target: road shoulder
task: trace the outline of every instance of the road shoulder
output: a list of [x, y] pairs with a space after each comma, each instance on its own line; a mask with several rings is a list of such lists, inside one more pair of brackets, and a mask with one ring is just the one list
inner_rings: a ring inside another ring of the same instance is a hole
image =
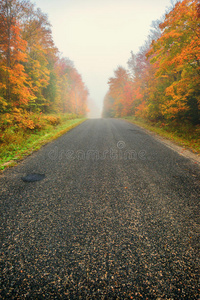
[[123, 120], [136, 126], [137, 126], [143, 130], [148, 134], [155, 138], [155, 139], [182, 156], [186, 157], [186, 158], [191, 160], [194, 163], [199, 165], [200, 167], [200, 154], [193, 153], [191, 150], [187, 149], [182, 146], [177, 145], [176, 143], [169, 140], [152, 131], [149, 130], [137, 124], [135, 124], [132, 122], [123, 119]]

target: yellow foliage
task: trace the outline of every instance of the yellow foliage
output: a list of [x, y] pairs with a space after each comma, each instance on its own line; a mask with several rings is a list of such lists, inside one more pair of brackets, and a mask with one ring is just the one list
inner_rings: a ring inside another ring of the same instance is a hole
[[55, 126], [61, 123], [61, 118], [58, 116], [54, 117], [56, 116], [45, 116], [44, 119], [48, 121], [49, 124]]

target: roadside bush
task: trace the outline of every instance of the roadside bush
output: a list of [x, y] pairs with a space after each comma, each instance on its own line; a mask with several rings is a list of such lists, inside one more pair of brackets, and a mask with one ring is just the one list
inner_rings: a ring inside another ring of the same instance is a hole
[[61, 122], [61, 118], [58, 116], [45, 116], [43, 117], [47, 122], [48, 123], [51, 125], [55, 126], [60, 124]]
[[50, 115], [46, 115], [41, 113], [39, 114], [28, 112], [24, 110], [15, 108], [9, 113], [0, 114], [0, 143], [2, 146], [5, 145], [12, 144], [10, 143], [18, 144], [22, 143], [23, 139], [27, 137], [32, 133], [37, 133], [41, 131], [58, 125], [69, 120], [75, 119], [81, 116], [74, 114]]

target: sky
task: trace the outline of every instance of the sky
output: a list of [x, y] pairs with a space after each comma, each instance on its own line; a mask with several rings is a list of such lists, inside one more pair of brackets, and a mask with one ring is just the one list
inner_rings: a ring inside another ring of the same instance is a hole
[[100, 117], [102, 110], [103, 100], [109, 88], [108, 83], [109, 78], [113, 76], [115, 69], [120, 65], [127, 69], [127, 62], [131, 55], [131, 51], [137, 53], [139, 49], [144, 43], [148, 35], [152, 21], [160, 18], [165, 13], [166, 8], [170, 6], [171, 0], [34, 0], [35, 6], [41, 8], [42, 12], [47, 14], [52, 27], [52, 33], [55, 44], [63, 56], [68, 58], [73, 61], [77, 71], [81, 74], [82, 78], [90, 93], [89, 108], [90, 110], [89, 117]]

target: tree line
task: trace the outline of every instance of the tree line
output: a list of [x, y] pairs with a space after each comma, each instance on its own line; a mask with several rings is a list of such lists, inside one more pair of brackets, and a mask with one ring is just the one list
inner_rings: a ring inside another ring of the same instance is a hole
[[148, 39], [136, 54], [131, 52], [131, 56], [128, 62], [128, 70], [120, 66], [114, 71], [114, 76], [109, 79], [109, 90], [104, 98], [103, 117], [111, 117], [136, 116], [156, 122], [160, 121], [163, 122], [179, 122], [186, 121], [196, 125], [200, 123], [200, 0], [183, 0], [176, 3], [166, 14], [162, 19], [153, 22]]
[[12, 113], [12, 111], [22, 111], [28, 113], [75, 113], [83, 116], [87, 110], [87, 103], [88, 91], [81, 77], [74, 65], [69, 59], [61, 56], [53, 41], [51, 27], [47, 15], [28, 0], [1, 0], [0, 3], [0, 114]]

